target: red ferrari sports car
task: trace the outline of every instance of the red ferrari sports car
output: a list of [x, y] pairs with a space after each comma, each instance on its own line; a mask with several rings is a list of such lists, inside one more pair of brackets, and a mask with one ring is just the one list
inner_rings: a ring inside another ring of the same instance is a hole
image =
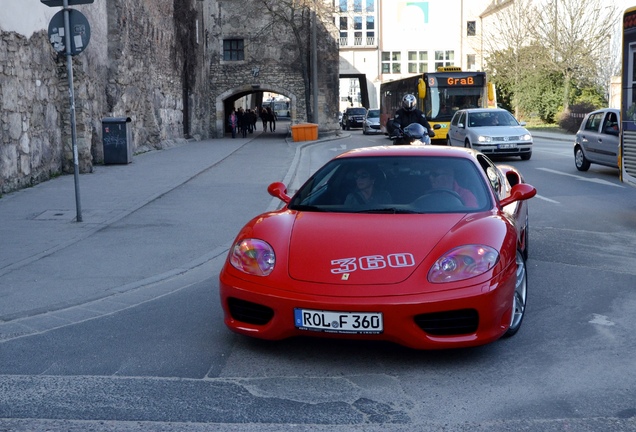
[[536, 194], [536, 189], [524, 181], [520, 173], [512, 166], [497, 166], [483, 154], [470, 149], [429, 146], [386, 146], [353, 150], [336, 157], [317, 170], [292, 197], [288, 196], [285, 185], [279, 182], [270, 184], [268, 192], [285, 203], [279, 210], [259, 215], [246, 224], [235, 239], [220, 275], [220, 296], [227, 326], [234, 332], [262, 339], [277, 340], [298, 335], [390, 341], [417, 349], [439, 349], [482, 345], [519, 331], [525, 313], [527, 293], [528, 213], [527, 200]]

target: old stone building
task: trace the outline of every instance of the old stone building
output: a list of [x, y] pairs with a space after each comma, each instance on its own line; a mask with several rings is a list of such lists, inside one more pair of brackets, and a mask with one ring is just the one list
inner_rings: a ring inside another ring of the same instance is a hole
[[[224, 0], [107, 0], [72, 7], [87, 16], [91, 31], [90, 46], [73, 58], [73, 66], [78, 156], [80, 172], [91, 172], [94, 165], [103, 163], [102, 120], [108, 117], [127, 117], [131, 119], [133, 152], [165, 147], [189, 138], [200, 139], [224, 137], [226, 111], [237, 101], [248, 95], [251, 104], [259, 103], [265, 90], [290, 98], [292, 123], [308, 122], [307, 108], [312, 103], [306, 76], [300, 66], [310, 53], [307, 9], [298, 10], [299, 18], [292, 21], [280, 20], [263, 8], [269, 4], [285, 7], [285, 2]], [[12, 29], [16, 21], [11, 12], [24, 11], [24, 0], [3, 0], [5, 12], [0, 20], [0, 194], [38, 183], [73, 168], [69, 94], [65, 56], [58, 56], [51, 47], [46, 26], [51, 15], [61, 9], [36, 4], [27, 19], [34, 18], [33, 30], [29, 32]], [[337, 130], [338, 68], [338, 49], [332, 28], [318, 20], [317, 31], [318, 123], [322, 133]], [[226, 47], [229, 41], [242, 41], [243, 57], [228, 60]]]
[[[303, 59], [307, 68], [311, 65], [310, 22], [310, 10], [301, 8], [302, 2], [259, 0], [244, 2], [240, 0], [231, 0], [222, 2], [210, 2], [206, 34], [209, 49], [211, 114], [214, 122], [211, 126], [211, 135], [218, 137], [223, 135], [228, 110], [236, 99], [251, 94], [251, 106], [261, 104], [263, 91], [282, 94], [291, 100], [291, 122], [303, 122], [315, 118], [307, 113], [311, 96], [307, 92], [308, 88], [303, 80]], [[317, 32], [317, 59], [318, 105], [317, 122], [322, 133], [338, 129], [337, 121], [339, 82], [339, 60], [337, 35], [328, 11], [318, 10], [318, 16], [322, 15], [325, 22], [318, 19]], [[232, 58], [231, 42], [237, 42], [240, 47], [238, 58]]]

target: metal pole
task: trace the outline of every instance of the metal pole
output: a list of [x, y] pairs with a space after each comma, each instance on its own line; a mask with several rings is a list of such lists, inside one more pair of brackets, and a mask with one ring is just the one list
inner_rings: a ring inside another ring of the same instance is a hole
[[75, 189], [76, 209], [76, 222], [82, 222], [82, 217], [79, 184], [79, 173], [78, 152], [76, 138], [76, 127], [75, 106], [73, 84], [72, 51], [71, 46], [70, 23], [70, 12], [68, 2], [68, 0], [63, 0], [65, 35], [65, 39], [67, 66], [70, 105], [71, 127], [74, 174]]
[[317, 57], [317, 47], [316, 43], [317, 39], [316, 21], [316, 3], [314, 0], [314, 9], [312, 12], [312, 31], [311, 35], [312, 55], [312, 88], [313, 110], [313, 122], [318, 124], [318, 89], [317, 78], [318, 74]]

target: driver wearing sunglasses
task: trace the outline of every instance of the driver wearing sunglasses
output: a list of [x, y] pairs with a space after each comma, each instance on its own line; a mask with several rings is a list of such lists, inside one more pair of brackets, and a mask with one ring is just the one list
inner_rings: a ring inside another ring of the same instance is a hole
[[378, 176], [373, 174], [373, 170], [365, 168], [358, 168], [353, 175], [356, 185], [356, 189], [348, 194], [344, 202], [344, 206], [356, 206], [365, 205], [386, 204], [391, 202], [391, 197], [387, 191], [378, 189], [375, 184]]

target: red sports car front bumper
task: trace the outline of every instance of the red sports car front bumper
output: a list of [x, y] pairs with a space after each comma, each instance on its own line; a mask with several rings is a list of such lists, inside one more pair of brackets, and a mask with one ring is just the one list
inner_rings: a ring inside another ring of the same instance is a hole
[[[220, 276], [220, 294], [225, 316], [225, 323], [234, 332], [253, 337], [270, 340], [278, 340], [295, 336], [308, 336], [389, 341], [416, 349], [442, 349], [475, 346], [490, 343], [500, 338], [507, 331], [511, 318], [515, 280], [515, 265], [511, 265], [496, 277], [487, 282], [473, 285], [467, 284], [462, 288], [431, 293], [396, 296], [390, 294], [390, 286], [386, 287], [387, 295], [370, 297], [323, 296], [302, 294], [302, 286], [293, 292], [254, 282], [266, 278], [242, 278], [235, 275], [233, 270], [224, 269]], [[382, 312], [384, 330], [378, 334], [345, 334], [304, 330], [296, 327], [294, 312], [296, 308], [324, 311], [359, 312]], [[378, 292], [376, 287], [371, 291]]]

